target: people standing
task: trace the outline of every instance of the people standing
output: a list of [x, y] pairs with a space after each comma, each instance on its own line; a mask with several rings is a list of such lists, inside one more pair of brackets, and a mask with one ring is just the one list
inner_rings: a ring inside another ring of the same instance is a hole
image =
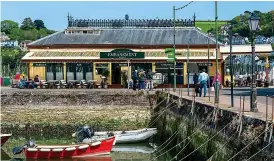
[[200, 98], [202, 94], [202, 89], [204, 89], [204, 98], [206, 95], [206, 91], [208, 78], [208, 74], [204, 71], [206, 70], [204, 68], [202, 74], [201, 72], [199, 76], [200, 86], [200, 92], [199, 90], [200, 94]]
[[150, 69], [149, 69], [147, 73], [147, 80], [148, 80], [147, 84], [147, 88], [150, 90], [154, 89], [153, 88], [153, 74]]
[[194, 87], [196, 87], [197, 82], [198, 84], [199, 79], [197, 74], [196, 72], [193, 76]]
[[137, 70], [134, 70], [132, 74], [133, 86], [133, 90], [136, 90], [137, 84], [138, 79]]
[[[219, 88], [218, 89], [220, 90], [222, 86], [222, 82], [221, 84], [222, 81], [222, 78], [220, 73], [218, 69], [218, 86]], [[215, 72], [214, 78], [212, 84], [212, 85], [215, 89], [216, 91], [216, 83], [217, 77]]]

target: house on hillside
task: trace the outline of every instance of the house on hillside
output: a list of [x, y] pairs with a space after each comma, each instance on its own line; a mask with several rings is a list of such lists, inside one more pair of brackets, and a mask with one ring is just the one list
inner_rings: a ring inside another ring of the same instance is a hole
[[11, 39], [3, 32], [1, 32], [0, 39], [1, 42], [6, 41]]
[[7, 40], [5, 41], [1, 41], [0, 44], [1, 47], [7, 47], [12, 48], [20, 46], [18, 45], [18, 41], [14, 40]]
[[24, 40], [26, 41], [22, 41], [20, 44], [20, 46], [21, 50], [26, 51], [27, 49], [27, 45], [33, 41], [30, 40]]
[[263, 36], [259, 35], [257, 37], [256, 35], [255, 42], [257, 44], [266, 44], [266, 42], [267, 38]]

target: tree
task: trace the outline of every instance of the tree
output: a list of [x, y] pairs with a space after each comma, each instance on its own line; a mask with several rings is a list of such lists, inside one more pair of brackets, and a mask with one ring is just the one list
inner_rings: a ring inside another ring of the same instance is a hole
[[5, 32], [6, 35], [11, 34], [12, 29], [16, 29], [19, 28], [18, 22], [17, 24], [16, 22], [9, 20], [3, 20], [5, 21], [1, 21], [1, 32]]
[[34, 21], [34, 24], [37, 30], [39, 30], [43, 28], [46, 28], [43, 21], [38, 19]]
[[11, 30], [11, 34], [8, 35], [11, 40], [15, 40], [20, 41], [22, 40], [23, 36], [22, 30], [19, 28], [14, 28]]
[[20, 28], [23, 30], [31, 30], [35, 28], [35, 26], [30, 17], [24, 19]]

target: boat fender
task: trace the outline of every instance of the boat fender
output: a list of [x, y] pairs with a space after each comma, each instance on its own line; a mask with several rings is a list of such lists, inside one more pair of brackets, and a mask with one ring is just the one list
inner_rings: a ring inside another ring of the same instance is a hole
[[77, 149], [74, 147], [70, 147], [65, 149], [67, 151], [73, 151]]
[[108, 134], [108, 137], [114, 136], [114, 134], [115, 133], [111, 132], [106, 133]]
[[78, 149], [85, 149], [89, 147], [89, 145], [81, 145], [83, 146], [79, 146]]

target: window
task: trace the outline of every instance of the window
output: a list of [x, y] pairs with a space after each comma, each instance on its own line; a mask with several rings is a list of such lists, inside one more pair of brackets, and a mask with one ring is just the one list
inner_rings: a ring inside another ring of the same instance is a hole
[[104, 70], [108, 69], [108, 63], [102, 63], [100, 64], [96, 64], [96, 73], [97, 75], [101, 75], [102, 74]]
[[87, 31], [83, 31], [83, 34], [87, 34]]

